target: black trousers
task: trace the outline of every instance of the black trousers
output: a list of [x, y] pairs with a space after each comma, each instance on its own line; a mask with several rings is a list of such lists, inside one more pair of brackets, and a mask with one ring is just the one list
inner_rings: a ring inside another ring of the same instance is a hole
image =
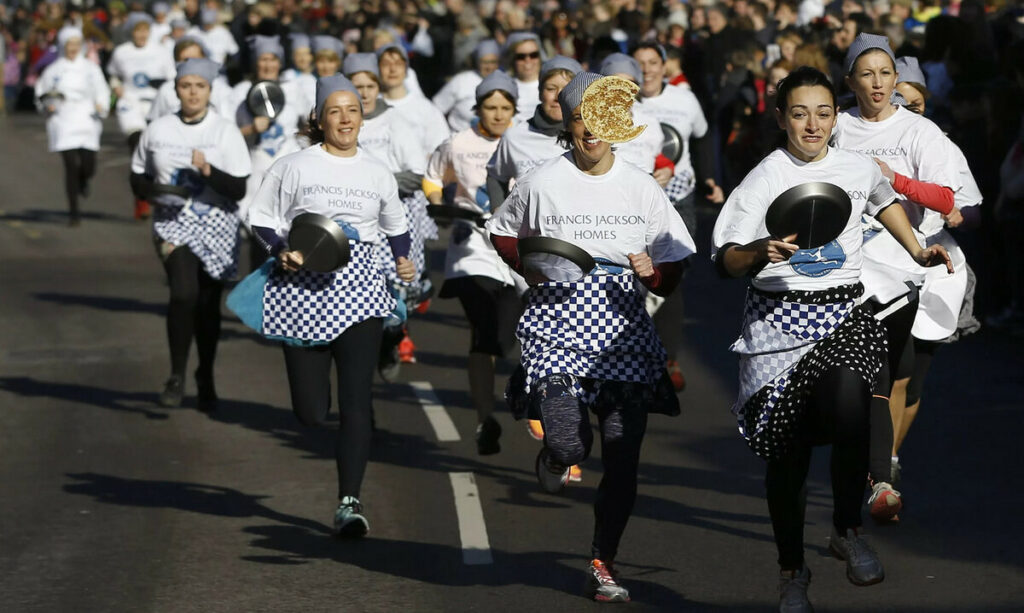
[[85, 186], [95, 173], [96, 165], [96, 152], [88, 149], [78, 148], [60, 152], [65, 172], [65, 189], [69, 207], [69, 216], [76, 221], [80, 216], [79, 199]]
[[[593, 439], [588, 409], [597, 415], [602, 446], [603, 477], [598, 487], [594, 508], [595, 522], [591, 557], [607, 562], [613, 561], [636, 500], [639, 457], [647, 423], [647, 409], [632, 400], [642, 396], [635, 391], [639, 384], [603, 381], [593, 406], [589, 407], [573, 396], [571, 378], [564, 375], [553, 375], [537, 383], [538, 391], [546, 396], [540, 403], [541, 420], [545, 431], [544, 443], [553, 461], [567, 467], [581, 462], [589, 455]], [[582, 380], [585, 388], [599, 383], [591, 380]]]
[[383, 319], [371, 318], [349, 328], [339, 337], [327, 345], [308, 347], [284, 345], [284, 354], [294, 414], [303, 425], [310, 426], [325, 425], [330, 408], [330, 370], [332, 359], [336, 369], [338, 386], [337, 395], [340, 421], [335, 450], [338, 478], [338, 497], [352, 496], [358, 498], [369, 455], [372, 433], [372, 381], [381, 339]]
[[868, 467], [870, 387], [857, 372], [844, 368], [836, 368], [824, 374], [814, 387], [804, 419], [801, 445], [789, 456], [768, 462], [765, 480], [769, 510], [779, 556], [778, 560], [782, 570], [799, 570], [804, 563], [803, 534], [806, 500], [806, 480], [810, 464], [813, 446], [830, 442], [832, 446], [831, 469], [834, 508], [833, 523], [840, 532], [861, 526], [861, 510]]
[[163, 261], [170, 288], [170, 296], [166, 326], [171, 359], [171, 371], [173, 375], [185, 376], [188, 357], [193, 337], [196, 341], [199, 360], [197, 378], [212, 380], [213, 367], [221, 326], [220, 302], [224, 284], [208, 275], [198, 257], [188, 247], [178, 246]]

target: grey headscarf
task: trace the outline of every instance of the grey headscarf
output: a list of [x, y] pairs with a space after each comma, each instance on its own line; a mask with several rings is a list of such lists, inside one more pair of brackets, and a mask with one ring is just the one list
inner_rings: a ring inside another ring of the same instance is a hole
[[579, 72], [566, 86], [559, 95], [559, 101], [562, 111], [562, 115], [563, 125], [568, 128], [572, 120], [572, 111], [582, 103], [584, 93], [588, 87], [598, 80], [602, 78], [602, 75], [590, 72]]

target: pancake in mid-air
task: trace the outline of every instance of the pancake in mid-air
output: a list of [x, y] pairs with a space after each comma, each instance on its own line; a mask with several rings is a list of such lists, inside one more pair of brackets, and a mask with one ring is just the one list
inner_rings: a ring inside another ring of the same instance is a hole
[[584, 124], [591, 133], [600, 140], [613, 144], [631, 141], [644, 132], [646, 125], [637, 126], [633, 125], [632, 107], [640, 88], [631, 81], [615, 76], [606, 76], [596, 81], [587, 88], [583, 95], [581, 106], [581, 113]]

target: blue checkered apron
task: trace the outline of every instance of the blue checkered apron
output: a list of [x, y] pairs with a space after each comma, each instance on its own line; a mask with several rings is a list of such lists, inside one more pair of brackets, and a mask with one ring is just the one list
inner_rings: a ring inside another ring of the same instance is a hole
[[[532, 288], [528, 294], [528, 303], [515, 333], [522, 346], [521, 361], [525, 376], [524, 392], [528, 394], [532, 386], [544, 377], [554, 374], [569, 374], [577, 378], [650, 384], [656, 383], [664, 371], [666, 354], [652, 322], [644, 307], [644, 294], [632, 272], [609, 273], [599, 269], [581, 280], [573, 282], [549, 282]], [[593, 400], [577, 382], [573, 390], [581, 401], [592, 404]]]
[[221, 208], [197, 202], [192, 202], [183, 206], [160, 204], [154, 204], [153, 221], [153, 232], [158, 239], [174, 245], [188, 247], [201, 261], [205, 270], [212, 278], [220, 280], [232, 278], [236, 275], [239, 249], [239, 218], [234, 211], [228, 212]]
[[[415, 266], [418, 277], [426, 269], [425, 248], [425, 240], [436, 240], [438, 236], [437, 226], [427, 213], [428, 202], [421, 191], [417, 191], [414, 195], [402, 200], [405, 209], [410, 235], [411, 245], [409, 257]], [[414, 307], [426, 290], [419, 279], [409, 284], [398, 279], [395, 260], [384, 233], [378, 233], [378, 240], [376, 251], [379, 265], [389, 283], [394, 287], [403, 288], [403, 294], [409, 295], [410, 307]]]
[[674, 175], [664, 189], [670, 201], [674, 203], [678, 201], [692, 193], [695, 187], [695, 177], [691, 171], [685, 171]]
[[385, 280], [377, 262], [374, 244], [350, 241], [351, 259], [345, 267], [333, 273], [318, 273], [305, 270], [290, 272], [276, 267], [267, 282], [263, 296], [263, 335], [315, 342], [331, 342], [351, 326], [374, 317], [386, 318], [397, 304], [385, 284]]
[[767, 459], [782, 457], [790, 451], [799, 435], [802, 415], [811, 390], [819, 377], [833, 367], [842, 366], [855, 369], [872, 387], [885, 356], [886, 340], [883, 329], [863, 307], [857, 308], [857, 300], [863, 293], [863, 285], [857, 284], [817, 292], [797, 291], [773, 294], [748, 288], [741, 335], [729, 349], [740, 356], [740, 389], [733, 411], [737, 417], [740, 432], [757, 455]]

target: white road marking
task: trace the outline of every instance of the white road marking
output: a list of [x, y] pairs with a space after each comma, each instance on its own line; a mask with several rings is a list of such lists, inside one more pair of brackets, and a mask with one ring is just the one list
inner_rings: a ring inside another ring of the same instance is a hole
[[410, 386], [420, 403], [435, 433], [437, 440], [441, 442], [450, 442], [462, 440], [454, 424], [446, 410], [436, 395], [431, 384], [427, 382], [410, 382]]
[[463, 552], [463, 562], [467, 565], [479, 565], [492, 564], [493, 560], [478, 491], [473, 473], [450, 473], [450, 477], [454, 495], [460, 535]]

